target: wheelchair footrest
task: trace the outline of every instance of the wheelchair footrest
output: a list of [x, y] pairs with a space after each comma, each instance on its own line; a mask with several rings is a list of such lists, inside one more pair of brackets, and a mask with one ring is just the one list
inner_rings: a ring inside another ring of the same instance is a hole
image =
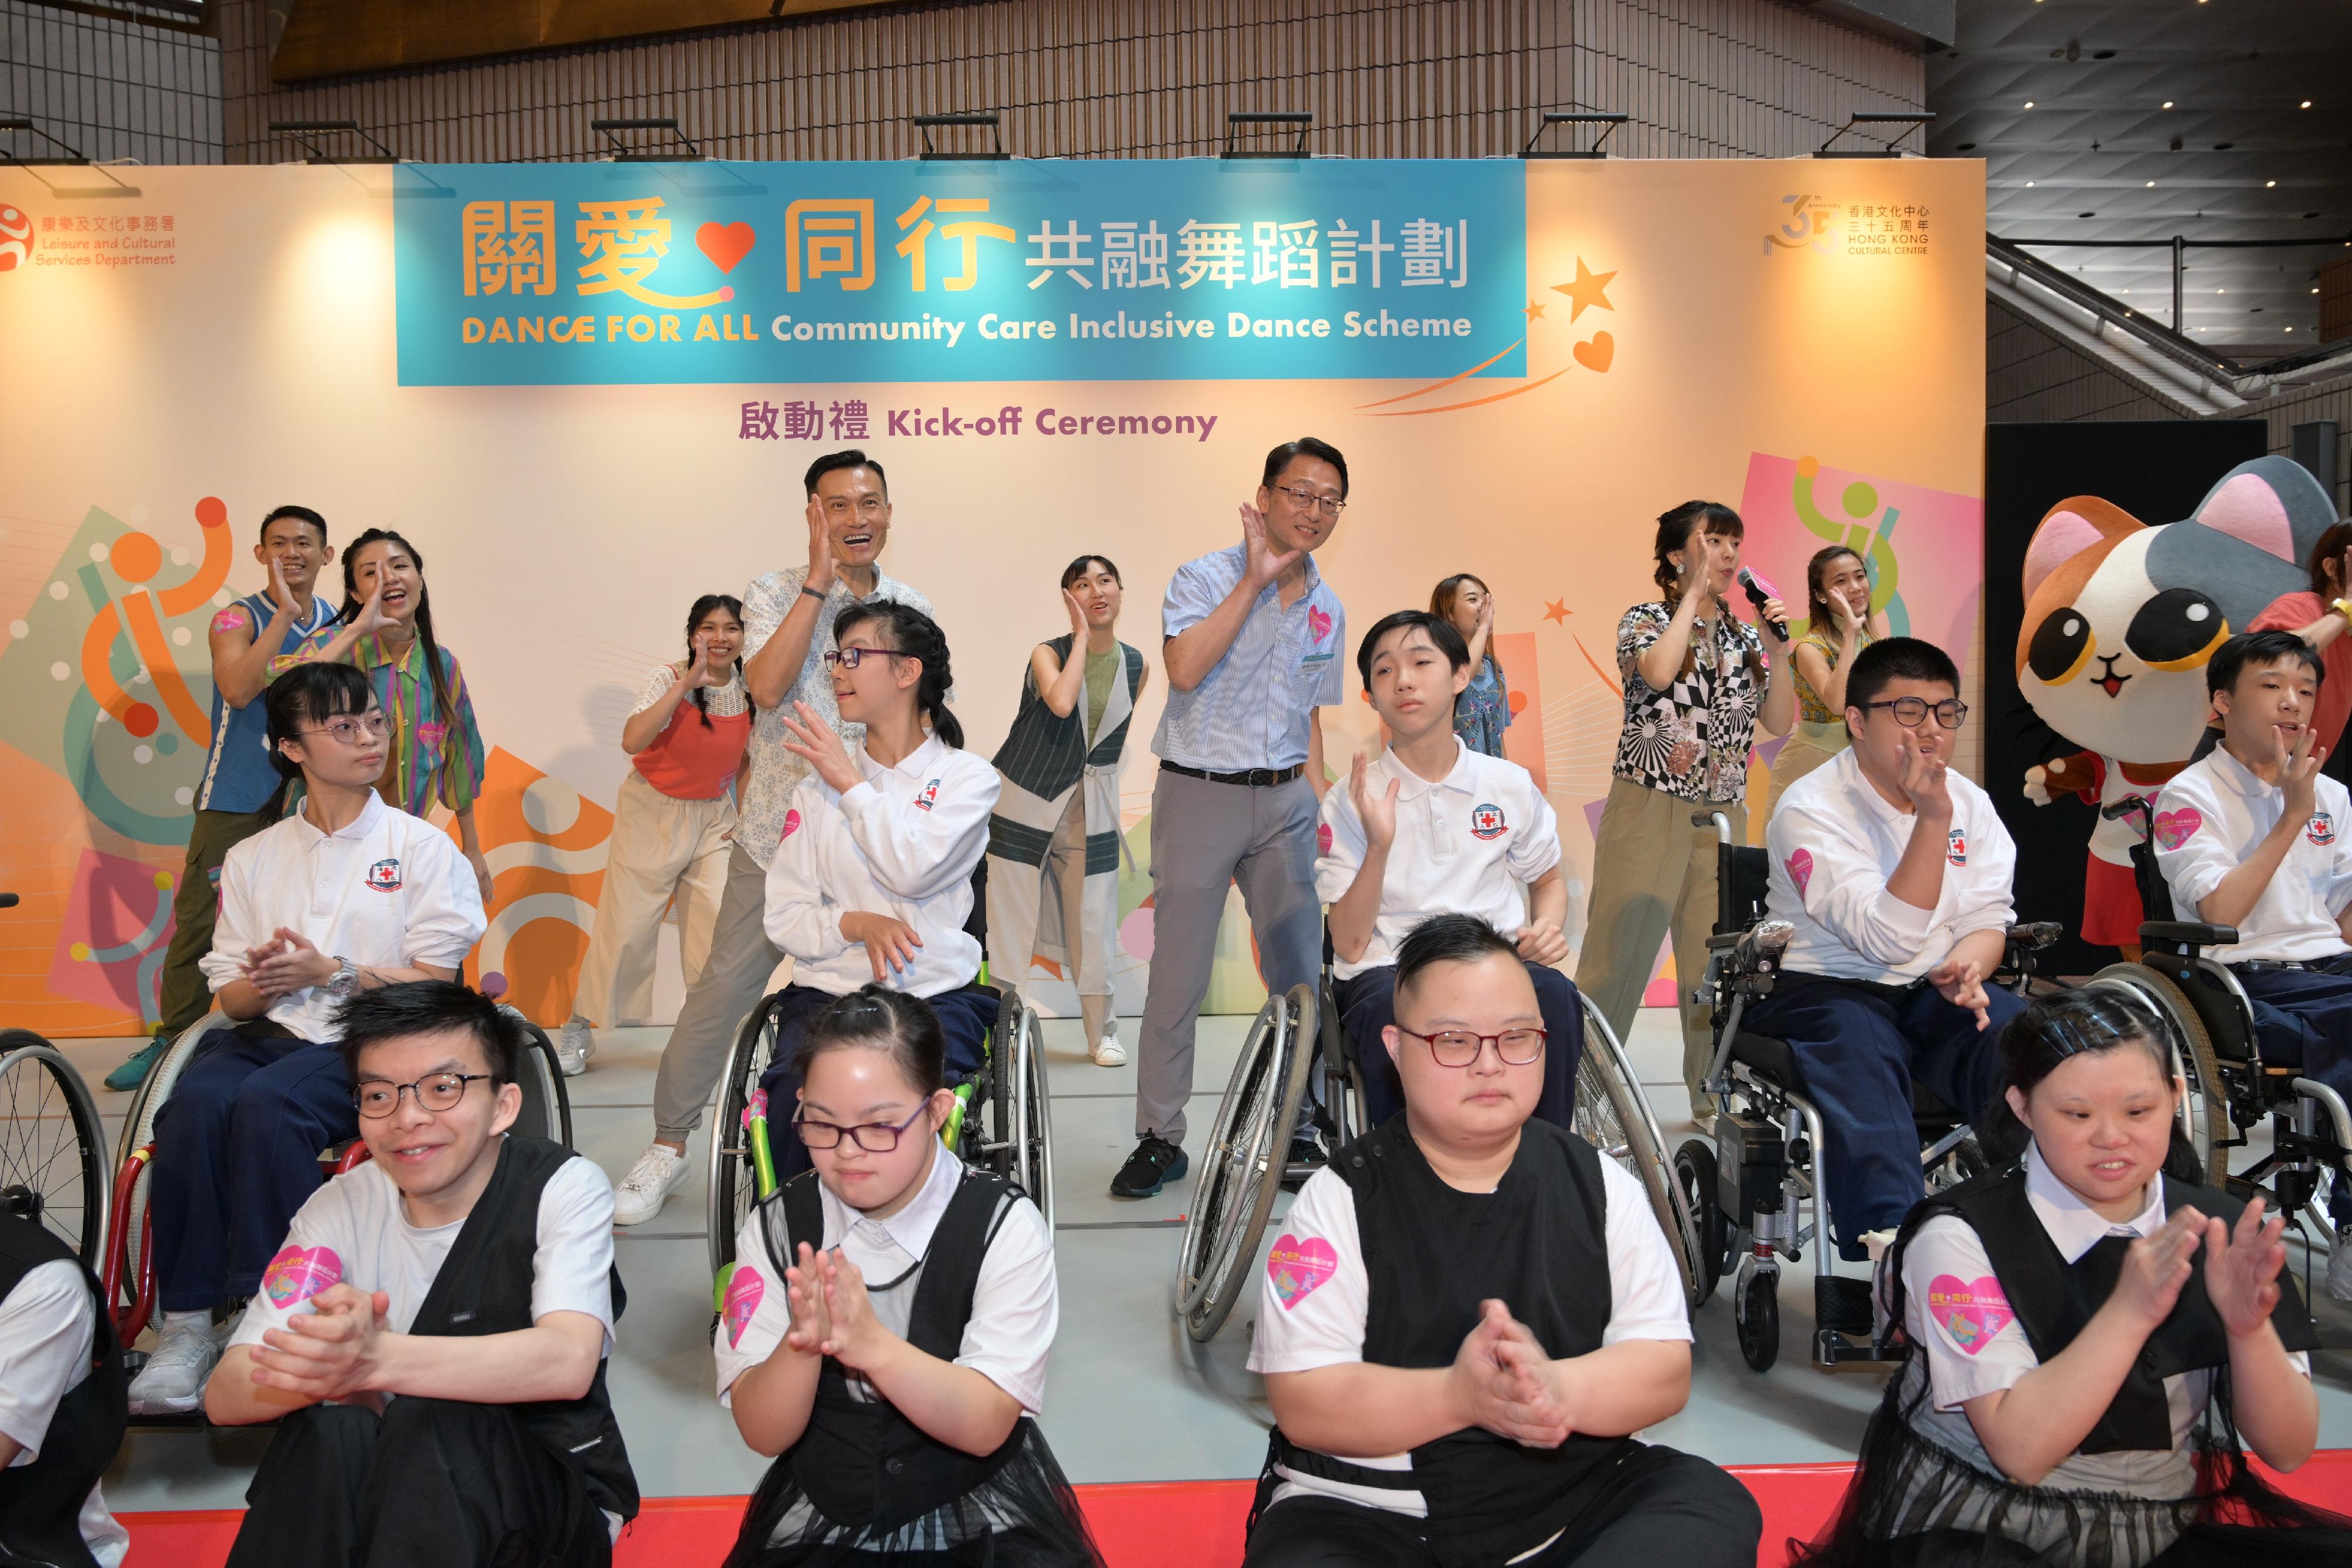
[[1869, 1281], [1832, 1275], [1815, 1277], [1815, 1329], [1813, 1358], [1816, 1365], [1826, 1370], [1849, 1365], [1878, 1365], [1888, 1360], [1880, 1354], [1874, 1342], [1875, 1324]]

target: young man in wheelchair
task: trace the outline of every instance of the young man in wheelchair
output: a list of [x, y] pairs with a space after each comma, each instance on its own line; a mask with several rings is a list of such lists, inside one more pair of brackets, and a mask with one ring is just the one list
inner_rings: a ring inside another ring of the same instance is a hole
[[1863, 1260], [1865, 1234], [1895, 1227], [1925, 1191], [1913, 1106], [1915, 1079], [1965, 1118], [1982, 1108], [1999, 1076], [1998, 1032], [2025, 1004], [2009, 991], [1986, 984], [2004, 956], [2015, 848], [1983, 789], [1948, 768], [1952, 739], [1965, 717], [1955, 664], [1939, 648], [1913, 638], [1887, 638], [1856, 654], [1845, 688], [1851, 747], [1788, 790], [1768, 825], [1769, 915], [1793, 926], [1778, 979], [1744, 1017], [1745, 1030], [1787, 1042], [1804, 1092], [1822, 1113], [1830, 1217], [1843, 1257]]
[[1358, 650], [1359, 674], [1391, 740], [1376, 762], [1360, 752], [1346, 788], [1328, 790], [1322, 804], [1316, 890], [1328, 905], [1338, 1004], [1362, 1078], [1366, 1127], [1381, 1126], [1402, 1106], [1396, 1069], [1383, 1042], [1396, 1012], [1397, 950], [1407, 933], [1435, 914], [1470, 914], [1509, 934], [1534, 985], [1548, 1035], [1539, 1117], [1569, 1126], [1583, 1025], [1579, 993], [1555, 966], [1570, 952], [1560, 926], [1568, 905], [1555, 813], [1525, 768], [1468, 748], [1454, 730], [1454, 702], [1472, 675], [1465, 640], [1448, 620], [1417, 610], [1390, 614], [1370, 629]]
[[[2310, 725], [2323, 673], [2318, 656], [2293, 632], [2272, 631], [2233, 636], [2218, 650], [2207, 666], [2209, 695], [2221, 728], [2221, 743], [2164, 786], [2153, 820], [2154, 853], [2178, 917], [2234, 927], [2239, 941], [2210, 951], [2231, 968], [2250, 1002], [2264, 1064], [2294, 1067], [2352, 1098], [2352, 802], [2344, 785], [2320, 773], [2326, 753]], [[2352, 1247], [2339, 1246], [2330, 1255], [2326, 1287], [2338, 1300], [2352, 1300]], [[2336, 1181], [2330, 1201], [2338, 1230], [2352, 1221], [2352, 1182]]]
[[200, 1040], [156, 1117], [152, 1200], [162, 1322], [156, 1350], [129, 1391], [131, 1410], [149, 1415], [193, 1411], [218, 1353], [211, 1324], [214, 1312], [256, 1292], [293, 1215], [320, 1185], [320, 1151], [356, 1135], [352, 1102], [331, 1019], [335, 1005], [356, 993], [403, 981], [453, 978], [487, 925], [476, 878], [447, 833], [383, 802], [373, 788], [387, 760], [387, 728], [367, 674], [346, 664], [305, 664], [278, 675], [264, 697], [271, 759], [289, 784], [299, 779], [306, 791], [299, 811], [231, 848], [225, 862], [212, 948], [199, 962], [229, 1025]]
[[1680, 1568], [1750, 1568], [1762, 1521], [1745, 1488], [1710, 1462], [1630, 1437], [1683, 1408], [1689, 1395], [1691, 1330], [1678, 1268], [1640, 1181], [1578, 1136], [1534, 1116], [1548, 1052], [1538, 999], [1514, 938], [1478, 917], [1449, 913], [1417, 925], [1398, 946], [1394, 1023], [1382, 1041], [1403, 1085], [1403, 1113], [1343, 1148], [1305, 1183], [1271, 1256], [1249, 1365], [1262, 1375], [1277, 1423], [1253, 1512], [1245, 1568], [1659, 1563]]

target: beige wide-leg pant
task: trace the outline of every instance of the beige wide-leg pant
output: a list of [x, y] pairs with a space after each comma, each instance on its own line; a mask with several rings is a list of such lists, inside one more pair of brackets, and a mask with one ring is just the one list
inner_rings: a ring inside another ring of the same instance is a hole
[[686, 800], [666, 795], [632, 769], [620, 787], [602, 895], [572, 1010], [602, 1028], [643, 1023], [650, 1015], [658, 934], [666, 913], [677, 899], [684, 983], [691, 988], [705, 967], [710, 948], [713, 925], [727, 874], [728, 834], [737, 821], [732, 800]]
[[1706, 944], [1717, 910], [1717, 838], [1712, 827], [1695, 827], [1691, 818], [1701, 811], [1720, 810], [1729, 819], [1735, 842], [1746, 842], [1747, 812], [1744, 802], [1693, 802], [1621, 778], [1613, 780], [1601, 821], [1596, 846], [1593, 887], [1583, 945], [1574, 980], [1622, 1040], [1632, 1027], [1662, 942], [1671, 935], [1684, 1040], [1683, 1073], [1696, 1119], [1712, 1113], [1712, 1105], [1700, 1089], [1712, 1048], [1708, 1009], [1692, 1004], [1689, 994], [1706, 972]]

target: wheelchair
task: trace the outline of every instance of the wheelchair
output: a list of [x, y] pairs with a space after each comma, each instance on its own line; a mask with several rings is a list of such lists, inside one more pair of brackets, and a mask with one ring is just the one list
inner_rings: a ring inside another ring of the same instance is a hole
[[[940, 1134], [943, 1144], [967, 1164], [1009, 1178], [1036, 1203], [1050, 1234], [1055, 1225], [1049, 1092], [1040, 1017], [1013, 986], [992, 983], [984, 959], [978, 978], [1000, 995], [1000, 1016], [984, 1040], [982, 1063], [973, 1077], [950, 1085], [957, 1103]], [[707, 1241], [714, 1282], [714, 1311], [722, 1311], [740, 1228], [755, 1204], [774, 1191], [778, 1184], [772, 1151], [776, 1134], [760, 1082], [777, 1059], [781, 992], [764, 998], [742, 1024], [723, 1075], [709, 1143]], [[973, 876], [974, 904], [964, 928], [986, 948], [985, 859]]]
[[[1198, 1163], [1174, 1281], [1176, 1312], [1194, 1342], [1213, 1340], [1249, 1284], [1278, 1189], [1300, 1183], [1322, 1163], [1294, 1163], [1289, 1155], [1311, 1079], [1319, 1071], [1322, 1082], [1312, 1113], [1329, 1150], [1335, 1152], [1365, 1133], [1361, 1071], [1338, 1008], [1331, 939], [1326, 927], [1321, 980], [1268, 998], [1249, 1029]], [[1670, 1177], [1662, 1136], [1632, 1064], [1604, 1019], [1580, 992], [1586, 1029], [1574, 1086], [1574, 1130], [1642, 1182], [1684, 1279], [1686, 1299], [1694, 1308], [1702, 1298], [1697, 1220], [1685, 1194]]]
[[[205, 1034], [236, 1025], [216, 1009], [178, 1037], [156, 1062], [134, 1094], [118, 1139], [117, 1164], [105, 1222], [102, 1261], [94, 1262], [121, 1343], [129, 1347], [154, 1315], [156, 1298], [150, 1187], [156, 1119]], [[501, 1009], [523, 1023], [530, 1045], [517, 1073], [523, 1104], [512, 1131], [520, 1134], [543, 1137], [573, 1148], [572, 1114], [564, 1075], [551, 1039], [512, 1007]], [[321, 1176], [341, 1175], [367, 1158], [365, 1144], [355, 1140], [320, 1151]]]
[[[95, 1270], [106, 1231], [109, 1186], [100, 1161], [103, 1134], [95, 1103], [81, 1076], [47, 1040], [27, 1030], [0, 1029], [0, 1211], [44, 1225]], [[0, 909], [14, 908], [19, 901], [16, 893], [0, 893]]]
[[[1740, 1017], [1753, 1002], [1771, 993], [1792, 929], [1788, 922], [1765, 918], [1769, 861], [1766, 849], [1736, 843], [1726, 814], [1700, 812], [1691, 820], [1718, 834], [1718, 907], [1707, 968], [1693, 999], [1711, 1006], [1716, 1042], [1705, 1084], [1717, 1103], [1715, 1140], [1689, 1139], [1674, 1155], [1675, 1184], [1697, 1217], [1703, 1301], [1727, 1275], [1732, 1279], [1737, 1336], [1742, 1357], [1754, 1371], [1767, 1372], [1777, 1360], [1780, 1339], [1777, 1291], [1781, 1261], [1801, 1262], [1807, 1244], [1815, 1246], [1813, 1364], [1822, 1368], [1879, 1361], [1869, 1281], [1835, 1275], [1822, 1160], [1826, 1145], [1821, 1113], [1801, 1091], [1793, 1056], [1785, 1042], [1742, 1030]], [[1927, 1187], [1937, 1191], [1984, 1170], [1985, 1162], [1964, 1114], [1915, 1085], [1915, 1113]], [[2013, 925], [1995, 982], [2024, 996], [2034, 971], [2036, 952], [2058, 939], [2060, 926], [2047, 922]]]

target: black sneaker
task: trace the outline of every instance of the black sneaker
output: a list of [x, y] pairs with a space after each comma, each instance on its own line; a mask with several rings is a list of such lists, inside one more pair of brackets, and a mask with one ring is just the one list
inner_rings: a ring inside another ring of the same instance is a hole
[[1158, 1195], [1165, 1183], [1183, 1177], [1190, 1165], [1181, 1146], [1149, 1134], [1140, 1140], [1135, 1151], [1110, 1181], [1110, 1194], [1116, 1197], [1142, 1198]]

